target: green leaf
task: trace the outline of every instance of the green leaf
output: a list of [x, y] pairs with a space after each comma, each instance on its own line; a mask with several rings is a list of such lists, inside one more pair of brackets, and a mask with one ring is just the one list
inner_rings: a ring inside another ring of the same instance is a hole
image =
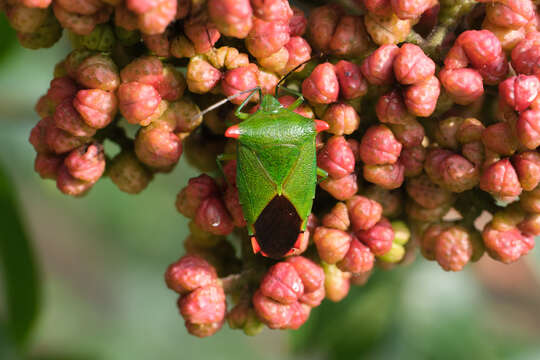
[[23, 346], [35, 322], [39, 310], [40, 291], [38, 274], [31, 245], [26, 234], [18, 211], [14, 188], [1, 167], [0, 170], [0, 275], [3, 276], [2, 282], [4, 286], [3, 292], [6, 303], [6, 331], [19, 348]]

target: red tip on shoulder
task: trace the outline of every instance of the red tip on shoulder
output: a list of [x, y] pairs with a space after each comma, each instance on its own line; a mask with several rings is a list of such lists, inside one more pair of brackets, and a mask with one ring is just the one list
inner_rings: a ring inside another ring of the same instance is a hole
[[305, 232], [301, 232], [298, 236], [298, 237], [295, 243], [291, 249], [285, 254], [285, 256], [289, 256], [296, 255], [300, 253], [303, 241], [306, 234]]
[[313, 120], [315, 121], [316, 131], [318, 133], [322, 131], [325, 131], [329, 129], [329, 125], [327, 122], [320, 120]]
[[252, 236], [251, 238], [251, 242], [254, 254], [255, 254], [259, 253], [261, 249], [257, 241], [256, 237]]
[[241, 132], [238, 125], [233, 125], [226, 130], [225, 135], [225, 136], [229, 138], [233, 138], [238, 139], [241, 133]]

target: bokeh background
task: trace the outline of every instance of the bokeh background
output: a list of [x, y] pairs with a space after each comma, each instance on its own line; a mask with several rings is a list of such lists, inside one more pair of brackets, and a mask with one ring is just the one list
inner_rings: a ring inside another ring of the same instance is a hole
[[[507, 266], [496, 263], [485, 256], [482, 261], [457, 274], [444, 272], [435, 264], [419, 258], [411, 265], [390, 271], [377, 271], [367, 285], [353, 289], [348, 297], [340, 303], [325, 302], [313, 312], [307, 324], [298, 331], [281, 332], [266, 330], [254, 339], [226, 327], [212, 338], [200, 339], [188, 336], [175, 305], [176, 296], [164, 285], [163, 274], [166, 266], [183, 254], [182, 242], [187, 232], [187, 221], [174, 210], [175, 195], [196, 172], [182, 160], [171, 174], [158, 176], [141, 195], [133, 196], [122, 193], [108, 180], [99, 181], [86, 198], [75, 199], [62, 195], [51, 181], [43, 181], [33, 171], [34, 151], [27, 140], [30, 130], [39, 119], [33, 110], [34, 102], [47, 90], [54, 65], [69, 52], [69, 44], [64, 40], [51, 49], [35, 52], [21, 48], [2, 16], [0, 24], [0, 359], [104, 359], [108, 360], [169, 359], [460, 359], [540, 359], [540, 252], [537, 248], [520, 262]], [[14, 320], [13, 303], [29, 319], [36, 310], [37, 316], [32, 331], [24, 344], [15, 345], [9, 332], [9, 322]], [[29, 243], [36, 265], [36, 272], [24, 259], [7, 250], [8, 245], [24, 254], [25, 238]], [[24, 296], [10, 299], [8, 285], [18, 287]], [[37, 305], [33, 305], [33, 283], [38, 284]], [[7, 264], [15, 265], [16, 271], [9, 271]]]

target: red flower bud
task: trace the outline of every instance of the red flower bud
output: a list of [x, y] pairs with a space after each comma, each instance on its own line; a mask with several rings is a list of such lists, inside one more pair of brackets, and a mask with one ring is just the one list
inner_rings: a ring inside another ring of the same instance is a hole
[[420, 17], [425, 11], [432, 7], [434, 2], [431, 0], [391, 0], [392, 8], [396, 15], [401, 19], [416, 19]]
[[511, 56], [512, 62], [512, 66], [518, 74], [533, 75], [540, 74], [540, 68], [538, 64], [538, 60], [540, 56], [540, 32], [532, 31], [527, 34], [523, 40], [518, 43], [516, 47], [512, 51]]
[[[424, 139], [425, 135], [424, 126], [413, 118], [409, 120], [404, 119], [404, 122], [399, 124], [388, 124], [393, 133], [395, 137], [403, 146], [403, 148], [414, 147], [420, 147]], [[402, 155], [400, 152], [400, 159]]]
[[302, 84], [302, 93], [307, 100], [314, 103], [327, 104], [337, 101], [339, 90], [339, 83], [334, 66], [330, 63], [324, 63], [316, 66], [308, 78], [306, 78]]
[[533, 150], [540, 146], [540, 109], [532, 109], [521, 113], [516, 125], [516, 133], [519, 140], [526, 148]]
[[120, 85], [118, 93], [119, 110], [129, 123], [145, 125], [149, 123], [149, 118], [153, 116], [157, 111], [161, 101], [161, 97], [157, 91], [153, 86], [137, 82], [131, 82]]
[[528, 212], [535, 213], [540, 213], [540, 188], [538, 187], [530, 191], [526, 191], [521, 194], [519, 204], [522, 208], [524, 210]]
[[518, 224], [518, 227], [520, 231], [525, 235], [523, 236], [536, 236], [540, 235], [540, 214], [528, 214], [525, 219]]
[[42, 179], [51, 179], [56, 180], [59, 168], [63, 163], [63, 157], [55, 155], [42, 153], [38, 153], [36, 156], [34, 166], [34, 170], [39, 174]]
[[379, 186], [375, 185], [371, 185], [364, 191], [363, 195], [381, 204], [383, 211], [381, 216], [390, 217], [395, 217], [401, 214], [402, 209], [403, 205], [402, 196], [400, 191], [390, 191]]
[[386, 45], [382, 45], [363, 61], [361, 68], [362, 73], [370, 84], [378, 85], [391, 84], [394, 80], [394, 69], [393, 67], [394, 61], [400, 52], [400, 48], [393, 44]]
[[47, 117], [40, 120], [32, 129], [29, 137], [29, 141], [32, 145], [37, 153], [46, 153], [52, 150], [49, 147], [47, 143], [46, 136], [49, 127], [54, 127], [54, 122], [51, 117]]
[[484, 170], [480, 179], [480, 188], [498, 198], [504, 199], [513, 198], [520, 195], [522, 190], [516, 171], [508, 159], [503, 159], [494, 163]]
[[307, 20], [302, 10], [294, 6], [292, 6], [293, 15], [289, 22], [290, 36], [293, 37], [299, 36], [297, 37], [303, 36], [306, 30], [307, 26]]
[[227, 209], [229, 212], [233, 220], [234, 226], [241, 228], [246, 226], [246, 221], [243, 214], [239, 199], [238, 190], [235, 186], [228, 186], [224, 194], [223, 199]]
[[317, 155], [317, 163], [319, 167], [328, 172], [331, 177], [335, 179], [339, 179], [348, 175], [354, 171], [355, 162], [354, 155], [349, 145], [343, 136], [335, 136], [330, 138], [323, 148], [319, 152]]
[[202, 202], [198, 208], [195, 219], [196, 224], [204, 230], [215, 235], [228, 235], [233, 231], [234, 225], [230, 216], [226, 208], [220, 198], [210, 197], [202, 201]]
[[85, 122], [93, 128], [100, 129], [105, 127], [110, 124], [116, 115], [118, 104], [115, 94], [113, 93], [98, 89], [91, 89], [87, 90], [80, 90], [73, 101], [73, 105]]
[[313, 240], [316, 246], [320, 258], [325, 262], [329, 264], [333, 264], [341, 260], [346, 254], [349, 248], [350, 243], [352, 240], [351, 236], [347, 233], [343, 231], [320, 226], [315, 229], [313, 236]]
[[391, 130], [387, 127], [383, 125], [374, 125], [367, 130], [362, 138], [360, 146], [360, 157], [363, 162], [368, 165], [377, 165], [392, 164], [396, 162], [401, 152], [402, 146], [395, 138]]
[[303, 64], [311, 59], [311, 47], [307, 41], [303, 38], [299, 36], [293, 36], [285, 45], [284, 47], [288, 53], [286, 65], [282, 71], [287, 72], [297, 69], [294, 71], [300, 71], [304, 68], [303, 66], [296, 69], [299, 65]]
[[205, 287], [214, 283], [217, 279], [217, 274], [215, 268], [202, 258], [196, 255], [185, 255], [174, 263], [170, 264], [165, 273], [165, 282], [170, 289], [180, 294], [186, 294], [195, 290], [201, 287]]
[[392, 227], [390, 223], [387, 219], [383, 218], [373, 226], [366, 230], [356, 231], [355, 234], [360, 241], [369, 247], [369, 248], [374, 255], [379, 256], [383, 255], [391, 249], [394, 238], [394, 232]]
[[344, 258], [339, 262], [337, 264], [338, 268], [343, 271], [354, 273], [360, 273], [369, 272], [373, 268], [374, 260], [374, 256], [370, 249], [364, 245], [357, 239], [353, 238], [348, 251]]
[[261, 282], [260, 291], [263, 295], [283, 304], [291, 304], [297, 301], [300, 296], [304, 293], [304, 285], [294, 266], [287, 262], [278, 262], [270, 268]]
[[441, 186], [453, 192], [462, 192], [471, 189], [478, 184], [479, 178], [479, 171], [477, 167], [462, 156], [443, 149], [433, 149], [428, 152], [424, 166], [426, 172], [432, 181]]
[[381, 96], [377, 102], [375, 110], [378, 118], [382, 123], [399, 124], [413, 120], [415, 118], [410, 114], [409, 114], [401, 95], [397, 90], [394, 90], [389, 93]]
[[334, 34], [337, 24], [342, 13], [341, 9], [338, 5], [332, 4], [331, 5], [321, 6], [316, 8], [311, 11], [308, 21], [308, 29], [310, 41], [313, 47], [319, 51], [323, 51], [327, 50]]
[[440, 83], [436, 76], [434, 75], [422, 81], [408, 87], [404, 92], [404, 101], [410, 113], [416, 116], [425, 117], [432, 115], [435, 110], [440, 93]]
[[335, 66], [335, 71], [338, 78], [341, 96], [346, 100], [353, 99], [363, 96], [367, 93], [367, 84], [360, 70], [359, 66], [351, 62], [343, 60], [340, 60]]
[[122, 69], [120, 76], [123, 83], [136, 82], [152, 86], [157, 88], [160, 83], [163, 79], [163, 65], [159, 58], [152, 56], [138, 57]]
[[102, 176], [105, 170], [105, 156], [103, 146], [98, 143], [84, 145], [74, 150], [66, 157], [64, 162], [70, 174], [75, 178], [85, 181], [94, 183]]
[[333, 35], [328, 45], [329, 52], [337, 56], [347, 56], [349, 57], [360, 56], [367, 50], [370, 45], [363, 22], [363, 18], [359, 16], [345, 15], [340, 18]]
[[204, 200], [211, 197], [215, 197], [220, 193], [217, 185], [213, 178], [205, 174], [200, 174], [202, 175], [190, 179], [187, 186], [181, 190], [177, 196], [176, 203], [176, 207], [179, 212], [189, 218], [193, 218], [196, 214], [197, 210], [202, 202]]
[[522, 188], [526, 191], [530, 191], [537, 187], [540, 182], [540, 154], [535, 151], [527, 151], [520, 154], [516, 154], [511, 158], [512, 164], [517, 174]]
[[266, 21], [279, 21], [287, 23], [291, 18], [293, 16], [293, 12], [288, 2], [284, 0], [252, 0], [251, 3], [253, 7], [253, 11], [255, 16]]
[[297, 302], [291, 305], [291, 310], [292, 314], [291, 319], [288, 324], [286, 328], [296, 330], [306, 322], [310, 315], [311, 307], [305, 304]]
[[325, 215], [322, 220], [322, 225], [325, 227], [332, 228], [344, 231], [346, 231], [349, 229], [350, 223], [347, 207], [343, 202], [339, 202], [332, 208], [331, 212]]
[[393, 68], [395, 76], [398, 82], [402, 84], [411, 85], [425, 80], [431, 77], [435, 74], [435, 64], [422, 50], [419, 46], [412, 44], [407, 43], [403, 44], [393, 62]]
[[517, 150], [518, 146], [518, 142], [513, 133], [511, 128], [509, 124], [505, 122], [501, 122], [488, 126], [482, 133], [482, 141], [486, 148], [498, 154], [505, 156], [510, 156]]
[[188, 294], [179, 298], [178, 305], [180, 312], [186, 321], [196, 324], [205, 324], [222, 322], [225, 316], [226, 307], [225, 298], [225, 294], [222, 287], [216, 284], [212, 284], [197, 288]]
[[164, 32], [168, 25], [176, 18], [178, 0], [162, 0], [154, 6], [148, 11], [140, 12], [138, 20], [139, 28], [143, 34], [158, 34]]
[[318, 306], [324, 298], [324, 271], [319, 265], [304, 257], [300, 256], [288, 257], [286, 262], [292, 265], [300, 277], [304, 288], [304, 293], [300, 296], [299, 301], [312, 307]]
[[435, 246], [435, 258], [441, 267], [446, 271], [460, 271], [470, 261], [473, 254], [473, 248], [467, 230], [459, 226], [451, 226], [438, 235]]
[[76, 84], [69, 76], [63, 76], [65, 77], [56, 78], [52, 80], [46, 96], [51, 103], [51, 107], [54, 108], [61, 103], [66, 99], [73, 98], [76, 94], [78, 89]]
[[399, 188], [402, 184], [404, 180], [404, 172], [405, 170], [403, 164], [399, 162], [393, 164], [381, 165], [364, 165], [363, 169], [363, 173], [364, 179], [374, 184], [376, 184], [386, 189], [390, 190]]
[[73, 105], [73, 100], [68, 98], [58, 105], [54, 114], [54, 125], [58, 128], [63, 130], [69, 133], [74, 136], [85, 137], [89, 137], [95, 134], [96, 130], [85, 123], [83, 119], [76, 110]]
[[495, 230], [489, 223], [483, 230], [482, 235], [487, 252], [491, 257], [504, 263], [510, 263], [518, 260], [522, 256], [528, 253], [534, 246], [534, 238], [529, 236], [525, 236], [516, 228], [506, 231], [501, 231]]
[[327, 131], [335, 135], [348, 135], [354, 132], [358, 127], [360, 123], [360, 118], [358, 114], [353, 107], [347, 104], [341, 103], [337, 103], [329, 106], [324, 115], [322, 119], [328, 123], [330, 127]]
[[463, 105], [471, 104], [482, 96], [484, 91], [482, 77], [478, 71], [466, 68], [456, 69], [451, 69], [445, 68], [440, 71], [439, 76], [441, 82], [451, 99], [458, 104]]
[[135, 152], [140, 161], [149, 166], [156, 168], [166, 168], [177, 163], [182, 153], [182, 144], [180, 138], [176, 135], [168, 130], [158, 126], [148, 126], [148, 127], [140, 129], [135, 140]]
[[407, 180], [406, 188], [407, 194], [420, 205], [425, 208], [431, 209], [452, 203], [454, 199], [453, 193], [437, 185], [430, 180], [428, 176], [424, 174], [417, 177]]
[[[252, 64], [251, 65], [236, 68], [226, 72], [221, 83], [224, 94], [228, 97], [238, 93], [239, 92], [255, 88], [258, 84], [258, 79], [257, 74], [258, 70], [256, 66]], [[238, 96], [231, 100], [232, 103], [239, 104], [243, 101], [251, 94], [245, 93], [244, 95]]]
[[67, 132], [57, 128], [52, 124], [46, 128], [45, 138], [48, 148], [57, 154], [62, 154], [70, 151], [88, 142], [91, 138], [85, 137], [74, 136]]
[[152, 173], [139, 161], [134, 153], [130, 151], [122, 151], [112, 159], [107, 169], [107, 175], [116, 186], [122, 191], [131, 194], [135, 194], [139, 193], [147, 187], [152, 178]]
[[521, 112], [527, 109], [536, 98], [540, 89], [540, 81], [536, 76], [518, 75], [507, 79], [499, 84], [499, 94], [505, 102], [517, 112]]
[[355, 196], [346, 202], [353, 231], [367, 230], [375, 225], [381, 219], [382, 211], [382, 206], [377, 202], [362, 196]]
[[220, 34], [213, 23], [209, 22], [204, 15], [202, 16], [195, 16], [190, 18], [184, 22], [184, 32], [187, 38], [193, 43], [196, 53], [200, 54], [205, 53], [211, 50], [220, 37]]
[[338, 179], [328, 178], [320, 183], [320, 187], [332, 195], [335, 199], [343, 201], [351, 198], [358, 191], [358, 187], [356, 174], [353, 173], [342, 178]]
[[292, 317], [293, 313], [291, 309], [291, 305], [283, 304], [269, 298], [263, 295], [260, 289], [254, 293], [252, 300], [253, 305], [258, 316], [267, 326], [273, 329], [284, 328], [288, 325]]
[[90, 189], [94, 183], [88, 182], [81, 180], [77, 179], [70, 174], [69, 171], [65, 165], [61, 165], [58, 170], [56, 181], [57, 188], [64, 194], [77, 197], [85, 195]]
[[157, 86], [156, 88], [163, 99], [170, 101], [174, 101], [179, 99], [183, 94], [185, 90], [186, 86], [186, 82], [182, 74], [170, 65], [166, 65], [163, 70], [163, 74], [161, 82]]

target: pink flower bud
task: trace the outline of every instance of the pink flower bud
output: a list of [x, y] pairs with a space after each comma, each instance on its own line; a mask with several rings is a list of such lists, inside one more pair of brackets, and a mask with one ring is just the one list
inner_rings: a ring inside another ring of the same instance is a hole
[[390, 190], [399, 188], [402, 184], [404, 180], [404, 172], [405, 170], [403, 164], [399, 162], [393, 164], [381, 165], [364, 165], [363, 170], [363, 175], [364, 179], [383, 188]]
[[[228, 97], [245, 90], [254, 89], [258, 84], [258, 76], [257, 78], [258, 68], [253, 64], [249, 64], [251, 65], [236, 68], [228, 71], [224, 74], [221, 84], [224, 94]], [[233, 99], [230, 101], [235, 104], [239, 104], [249, 96], [249, 92], [244, 94]]]
[[419, 46], [413, 44], [405, 43], [399, 50], [393, 62], [393, 68], [395, 76], [398, 82], [402, 84], [411, 85], [422, 81], [432, 77], [435, 73], [435, 64], [422, 50]]
[[529, 0], [519, 1], [509, 1], [491, 2], [484, 0], [479, 1], [488, 3], [486, 11], [486, 19], [498, 26], [508, 28], [519, 28], [524, 26], [533, 19], [535, 12], [533, 3]]
[[118, 101], [114, 93], [109, 92], [99, 89], [91, 89], [87, 90], [80, 90], [73, 101], [73, 105], [86, 124], [95, 129], [101, 129], [109, 125], [116, 116], [118, 105]]
[[253, 24], [252, 21], [252, 8], [249, 0], [209, 0], [207, 7], [210, 18], [216, 25], [218, 29], [223, 35], [242, 39], [248, 36]]
[[233, 231], [234, 225], [230, 216], [226, 208], [220, 198], [210, 197], [202, 201], [197, 211], [195, 218], [196, 224], [204, 230], [215, 235], [228, 235]]
[[518, 224], [518, 228], [524, 235], [525, 236], [536, 236], [540, 235], [540, 214], [528, 214], [525, 219]]
[[390, 191], [379, 186], [375, 185], [371, 185], [364, 190], [363, 195], [381, 204], [383, 210], [382, 212], [382, 216], [389, 217], [395, 217], [401, 214], [403, 206], [403, 201], [402, 196], [400, 191]]
[[318, 306], [324, 298], [324, 271], [320, 266], [304, 257], [300, 256], [288, 257], [286, 262], [292, 265], [300, 277], [304, 288], [304, 293], [300, 296], [299, 301], [312, 307]]
[[177, 0], [162, 0], [147, 11], [141, 12], [139, 13], [138, 24], [142, 33], [147, 34], [158, 34], [164, 32], [168, 25], [175, 19], [177, 10]]
[[487, 252], [491, 257], [504, 263], [510, 263], [518, 260], [522, 256], [528, 253], [534, 246], [534, 237], [525, 236], [516, 228], [506, 231], [501, 231], [495, 230], [489, 223], [483, 230], [482, 235]]
[[379, 256], [383, 255], [391, 249], [394, 238], [394, 232], [392, 227], [390, 223], [387, 219], [383, 218], [373, 226], [366, 230], [356, 231], [355, 234], [360, 241], [369, 247], [369, 248], [374, 255]]
[[459, 226], [452, 226], [438, 234], [435, 246], [435, 258], [441, 267], [446, 271], [461, 271], [466, 264], [470, 261], [473, 253], [473, 248], [467, 230]]
[[74, 107], [72, 99], [68, 98], [58, 105], [54, 114], [54, 123], [56, 127], [69, 133], [74, 136], [84, 137], [88, 137], [92, 136], [96, 133], [96, 129], [93, 128], [86, 124], [83, 119]]
[[306, 30], [307, 26], [307, 20], [302, 10], [294, 6], [292, 6], [293, 15], [289, 21], [290, 36], [292, 37], [299, 36], [303, 36]]
[[260, 290], [263, 295], [283, 304], [291, 304], [297, 301], [300, 296], [304, 293], [304, 287], [301, 279], [293, 265], [286, 262], [278, 262], [268, 270], [260, 285]]
[[393, 11], [390, 0], [362, 0], [363, 3], [366, 8], [369, 12], [382, 17], [386, 17], [391, 15]]
[[94, 183], [88, 182], [74, 178], [69, 172], [65, 165], [61, 165], [58, 170], [56, 181], [57, 188], [64, 194], [77, 197], [85, 195], [90, 189]]
[[471, 189], [478, 184], [479, 178], [479, 168], [462, 156], [443, 149], [433, 149], [428, 152], [424, 166], [426, 172], [433, 182], [453, 192], [462, 192]]
[[332, 265], [324, 264], [323, 268], [325, 272], [325, 285], [326, 297], [330, 300], [334, 302], [338, 302], [342, 300], [348, 294], [350, 287], [350, 273], [339, 270], [336, 265]]
[[175, 101], [182, 97], [186, 87], [186, 82], [182, 74], [178, 71], [171, 65], [166, 65], [163, 69], [163, 75], [161, 81], [156, 88], [163, 99], [170, 101]]
[[260, 289], [255, 292], [252, 300], [255, 310], [260, 319], [269, 327], [273, 329], [280, 328], [285, 328], [291, 320], [293, 313], [291, 309], [291, 305], [283, 304], [269, 298], [263, 295]]
[[453, 202], [454, 198], [453, 194], [448, 190], [442, 188], [431, 181], [427, 175], [423, 174], [417, 177], [407, 180], [406, 188], [407, 194], [420, 205], [426, 208], [436, 208]]
[[170, 289], [180, 294], [186, 294], [195, 290], [201, 287], [205, 287], [214, 283], [217, 279], [217, 274], [215, 268], [202, 258], [196, 255], [185, 255], [174, 263], [170, 264], [165, 273], [165, 282]]
[[521, 194], [522, 190], [516, 171], [508, 159], [502, 159], [492, 164], [484, 170], [480, 179], [480, 189], [490, 193], [495, 197], [503, 199], [513, 198]]
[[440, 83], [436, 76], [433, 75], [422, 81], [408, 87], [403, 93], [405, 104], [409, 112], [415, 116], [424, 117], [431, 116], [435, 110], [440, 93]]
[[343, 231], [320, 226], [315, 229], [313, 236], [313, 240], [316, 246], [320, 258], [327, 263], [333, 264], [343, 259], [347, 252], [352, 239], [350, 235]]
[[324, 227], [337, 229], [342, 231], [346, 231], [349, 229], [350, 223], [347, 207], [343, 202], [339, 202], [332, 208], [331, 212], [325, 215], [322, 220], [322, 224]]
[[328, 140], [326, 144], [323, 148], [317, 155], [317, 163], [319, 167], [328, 172], [328, 173], [332, 178], [337, 179], [344, 177], [350, 174], [354, 171], [355, 162], [354, 155], [349, 145], [343, 136], [334, 136]]
[[346, 202], [353, 231], [367, 230], [375, 225], [381, 219], [382, 211], [382, 206], [377, 202], [362, 196], [355, 196]]
[[296, 69], [299, 65], [303, 64], [311, 59], [311, 47], [307, 41], [303, 38], [299, 36], [292, 36], [288, 42], [284, 46], [288, 53], [287, 61], [283, 71], [289, 72], [295, 69], [295, 71], [301, 71], [304, 67]]
[[246, 46], [249, 52], [255, 57], [260, 58], [269, 56], [277, 51], [290, 41], [290, 37], [289, 32], [288, 23], [284, 22], [279, 22], [265, 21], [254, 17], [253, 26], [246, 40]]
[[391, 130], [387, 127], [383, 125], [374, 125], [367, 130], [362, 138], [360, 146], [360, 157], [363, 162], [368, 165], [377, 165], [392, 164], [396, 162], [401, 152], [402, 146], [395, 138]]
[[306, 322], [310, 315], [311, 307], [305, 304], [298, 302], [291, 304], [291, 310], [292, 314], [291, 319], [288, 324], [286, 328], [294, 330], [298, 329]]
[[239, 199], [238, 190], [235, 186], [228, 186], [224, 194], [223, 199], [225, 203], [226, 207], [230, 214], [233, 220], [234, 226], [241, 228], [246, 226], [246, 221], [243, 214]]
[[375, 110], [378, 118], [382, 123], [399, 124], [413, 120], [415, 118], [410, 114], [409, 114], [401, 95], [397, 90], [394, 90], [382, 96], [381, 96], [377, 102]]
[[131, 194], [138, 194], [147, 187], [152, 178], [152, 173], [140, 162], [132, 151], [122, 151], [112, 159], [112, 161], [107, 166], [107, 175], [116, 186], [122, 191]]
[[317, 65], [310, 75], [302, 84], [302, 93], [307, 100], [314, 103], [327, 104], [337, 101], [339, 90], [339, 83], [334, 66], [330, 63], [322, 63], [324, 64]]
[[435, 222], [440, 220], [450, 209], [450, 205], [442, 205], [439, 207], [432, 209], [425, 208], [420, 205], [413, 200], [411, 200], [406, 202], [406, 212], [409, 218], [419, 221], [424, 222]]
[[267, 57], [259, 58], [258, 59], [259, 64], [265, 69], [271, 72], [278, 73], [286, 73], [288, 69], [286, 69], [289, 58], [289, 52], [286, 47], [282, 47], [281, 49]]
[[121, 70], [120, 76], [123, 83], [136, 82], [152, 86], [157, 88], [160, 83], [163, 79], [163, 65], [159, 58], [152, 56], [143, 56], [135, 59]]
[[196, 289], [179, 299], [178, 304], [180, 312], [186, 321], [196, 324], [205, 324], [222, 322], [225, 316], [226, 307], [225, 298], [225, 294], [222, 287], [216, 284], [210, 284]]
[[530, 191], [537, 187], [540, 182], [540, 154], [535, 151], [528, 151], [515, 155], [511, 158], [512, 164], [517, 174], [522, 188], [526, 191]]
[[189, 218], [193, 218], [202, 201], [210, 197], [216, 197], [219, 193], [219, 188], [213, 178], [205, 174], [201, 174], [200, 176], [192, 178], [188, 181], [188, 185], [179, 192], [176, 201], [177, 210], [182, 214]]
[[42, 179], [51, 179], [56, 180], [58, 171], [60, 167], [63, 163], [63, 157], [55, 155], [42, 153], [37, 153], [34, 164], [34, 170], [39, 174]]
[[369, 248], [361, 243], [357, 238], [353, 238], [348, 251], [344, 258], [339, 262], [337, 264], [338, 268], [344, 271], [354, 273], [362, 273], [371, 271], [373, 267], [375, 258], [373, 254]]
[[349, 57], [360, 56], [367, 50], [370, 45], [363, 22], [363, 18], [359, 16], [345, 15], [340, 18], [329, 44], [329, 52], [337, 56], [347, 56]]
[[483, 131], [482, 136], [482, 141], [486, 148], [498, 154], [505, 156], [509, 156], [513, 154], [518, 148], [518, 144], [517, 140], [514, 136], [511, 128], [509, 124], [504, 122], [500, 122], [489, 126]]
[[74, 0], [76, 1], [70, 0], [56, 0], [56, 3], [64, 8], [66, 11], [83, 15], [91, 15], [97, 12], [103, 4], [101, 1], [91, 0]]
[[362, 73], [370, 84], [378, 85], [391, 84], [394, 80], [394, 70], [393, 65], [394, 61], [400, 52], [400, 48], [393, 44], [386, 45], [382, 45], [363, 61], [361, 68]]
[[537, 97], [540, 89], [540, 81], [536, 76], [518, 75], [507, 79], [499, 84], [499, 94], [506, 103], [516, 111], [519, 112], [526, 110]]
[[202, 338], [211, 336], [221, 329], [223, 322], [207, 323], [201, 324], [193, 323], [186, 321], [185, 324], [187, 331], [192, 335]]
[[29, 137], [29, 141], [32, 145], [37, 153], [46, 153], [51, 151], [47, 143], [46, 136], [49, 127], [54, 127], [54, 120], [50, 117], [46, 117], [39, 121], [32, 129]]
[[164, 57], [171, 57], [170, 47], [171, 47], [168, 34], [165, 31], [164, 33], [151, 35], [145, 34], [142, 35], [142, 38], [145, 45], [151, 53], [157, 56]]
[[70, 30], [79, 35], [90, 35], [98, 23], [102, 23], [107, 21], [113, 9], [109, 7], [102, 7], [100, 11], [91, 15], [85, 15], [69, 12], [56, 2], [54, 2], [52, 7], [53, 9], [54, 15], [62, 27]]
[[391, 0], [392, 8], [396, 15], [401, 19], [417, 19], [427, 10], [433, 5], [433, 0]]
[[331, 105], [326, 111], [322, 119], [328, 123], [330, 127], [327, 131], [335, 135], [348, 135], [354, 132], [358, 127], [360, 123], [360, 118], [358, 114], [355, 109], [351, 106], [347, 104], [341, 103], [337, 103]]
[[535, 109], [533, 110], [527, 110], [521, 114], [517, 122], [516, 127], [516, 133], [519, 140], [526, 148], [533, 150], [540, 146], [540, 109]]
[[340, 60], [335, 66], [336, 75], [337, 75], [339, 83], [341, 96], [346, 100], [353, 99], [363, 96], [367, 93], [367, 84], [360, 70], [359, 66], [351, 62], [343, 60]]
[[110, 57], [99, 54], [88, 57], [77, 67], [76, 74], [77, 82], [87, 88], [93, 89], [100, 89], [106, 91], [113, 91], [117, 89], [120, 83], [120, 80], [117, 67]]
[[308, 31], [311, 44], [316, 50], [323, 51], [327, 50], [336, 28], [339, 20], [342, 14], [342, 9], [337, 5], [331, 4], [329, 5], [321, 6], [314, 9], [311, 12], [308, 19]]
[[351, 198], [358, 190], [357, 177], [354, 173], [339, 179], [328, 178], [320, 183], [320, 187], [332, 195], [335, 199], [343, 201]]
[[93, 143], [88, 145], [84, 145], [74, 150], [66, 157], [64, 162], [70, 174], [75, 178], [85, 181], [94, 183], [102, 176], [105, 170], [105, 156], [102, 145], [98, 143]]
[[187, 83], [188, 89], [192, 92], [200, 94], [206, 93], [213, 89], [218, 84], [221, 79], [222, 75], [220, 71], [214, 67], [200, 56], [195, 56], [191, 58], [187, 68]]
[[253, 7], [253, 12], [256, 17], [266, 21], [272, 21], [276, 22], [278, 21], [288, 23], [292, 16], [293, 16], [293, 12], [290, 6], [288, 1], [284, 0], [252, 0], [251, 3]]
[[129, 82], [121, 85], [118, 90], [118, 94], [119, 110], [129, 123], [136, 124], [147, 125], [150, 119], [155, 113], [157, 111], [161, 101], [161, 97], [157, 91], [153, 86], [137, 82]]
[[148, 126], [148, 127], [140, 129], [135, 140], [135, 152], [138, 158], [146, 165], [156, 168], [165, 168], [173, 165], [177, 163], [182, 153], [182, 142], [178, 136], [171, 132], [158, 126]]
[[[391, 130], [398, 142], [400, 142], [403, 146], [403, 148], [412, 147], [420, 147], [425, 137], [425, 133], [423, 125], [413, 118], [409, 119], [405, 118], [403, 122], [399, 124], [388, 124]], [[400, 155], [401, 158], [401, 152]]]
[[50, 102], [52, 107], [54, 108], [67, 99], [73, 98], [77, 92], [77, 86], [75, 82], [66, 76], [65, 77], [55, 78], [50, 82], [50, 86], [47, 92], [47, 97]]
[[431, 225], [424, 231], [420, 240], [420, 249], [424, 257], [428, 260], [435, 260], [435, 251], [436, 245], [440, 235], [450, 226], [447, 224], [438, 224], [436, 223]]

